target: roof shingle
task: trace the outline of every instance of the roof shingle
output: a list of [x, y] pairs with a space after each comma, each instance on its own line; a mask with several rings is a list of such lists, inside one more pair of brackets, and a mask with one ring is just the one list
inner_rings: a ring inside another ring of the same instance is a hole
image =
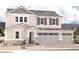
[[[61, 16], [59, 15], [54, 11], [50, 11], [42, 10], [29, 10], [30, 12], [28, 12], [28, 13], [32, 12], [33, 13], [39, 16]], [[13, 11], [13, 12], [11, 13], [27, 13], [27, 12], [28, 11], [23, 9], [22, 10], [22, 7], [17, 10], [15, 11], [12, 10], [16, 10], [15, 9], [11, 9], [9, 8], [8, 7], [7, 12]], [[23, 8], [27, 9], [24, 7]]]
[[36, 10], [28, 10], [34, 13], [39, 16], [60, 16], [54, 11], [48, 11]]
[[63, 24], [61, 25], [62, 29], [63, 30], [73, 30], [79, 26], [79, 24]]

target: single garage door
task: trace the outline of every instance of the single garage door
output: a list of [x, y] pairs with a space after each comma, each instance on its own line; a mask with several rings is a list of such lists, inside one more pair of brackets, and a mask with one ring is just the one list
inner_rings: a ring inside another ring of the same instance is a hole
[[57, 44], [59, 40], [59, 36], [58, 33], [38, 33], [38, 39], [39, 43], [44, 45], [53, 44]]
[[70, 44], [74, 42], [72, 42], [72, 38], [73, 38], [71, 33], [63, 33], [62, 37], [63, 41], [63, 43]]

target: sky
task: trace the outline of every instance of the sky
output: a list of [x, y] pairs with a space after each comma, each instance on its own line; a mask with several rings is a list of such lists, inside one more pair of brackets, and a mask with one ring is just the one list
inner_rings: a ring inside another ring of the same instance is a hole
[[63, 15], [63, 18], [62, 23], [70, 23], [74, 21], [74, 20], [78, 21], [79, 17], [78, 13], [79, 15], [79, 9], [76, 8], [79, 8], [79, 0], [0, 0], [0, 21], [4, 21], [5, 17], [5, 13], [7, 8], [12, 8], [16, 6], [25, 6], [32, 9], [39, 9], [52, 10], [56, 11], [58, 14]]

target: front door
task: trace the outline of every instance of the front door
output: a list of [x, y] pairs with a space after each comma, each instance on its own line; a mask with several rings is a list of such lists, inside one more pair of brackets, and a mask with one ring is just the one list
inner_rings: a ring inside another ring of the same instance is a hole
[[33, 42], [34, 34], [35, 33], [31, 32], [29, 34], [29, 44], [32, 44]]

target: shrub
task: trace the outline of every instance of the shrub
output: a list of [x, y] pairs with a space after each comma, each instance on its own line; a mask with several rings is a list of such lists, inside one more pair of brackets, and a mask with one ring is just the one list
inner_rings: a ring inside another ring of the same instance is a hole
[[4, 40], [0, 40], [0, 43], [4, 43], [5, 41]]
[[41, 45], [39, 43], [35, 43], [37, 45]]
[[74, 38], [73, 36], [74, 40], [74, 43], [79, 44], [79, 28], [78, 26], [74, 32]]
[[4, 28], [0, 28], [0, 36], [5, 36], [4, 31], [5, 29]]
[[79, 39], [75, 39], [74, 42], [74, 43], [79, 44]]

